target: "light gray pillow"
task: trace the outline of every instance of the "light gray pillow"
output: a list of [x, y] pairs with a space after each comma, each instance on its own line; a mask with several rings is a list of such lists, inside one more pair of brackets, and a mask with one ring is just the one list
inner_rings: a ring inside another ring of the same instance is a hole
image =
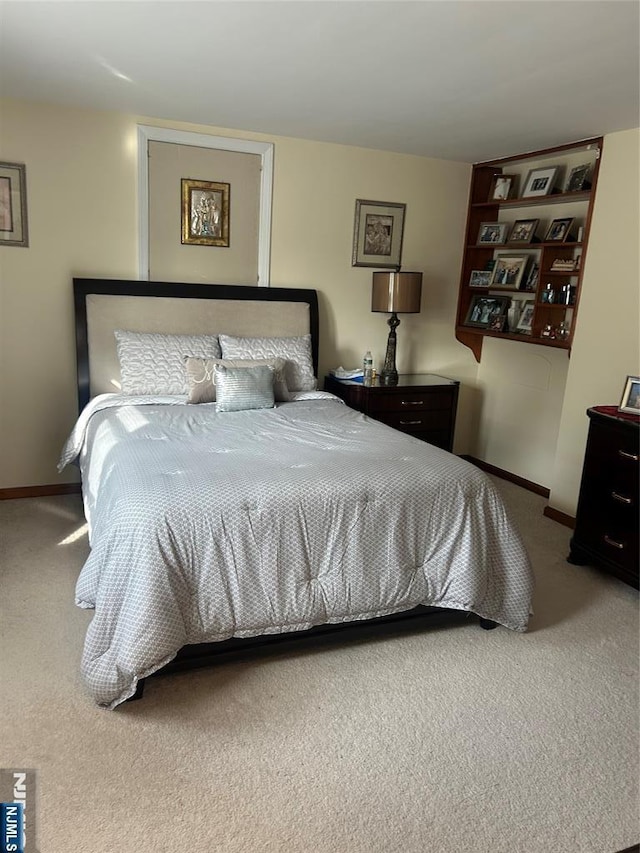
[[178, 335], [159, 333], [142, 333], [115, 329], [117, 352], [120, 367], [122, 392], [126, 394], [155, 395], [185, 395], [189, 393], [189, 386], [184, 363], [184, 356], [197, 356], [203, 358], [219, 358], [221, 354], [218, 336], [194, 335]]
[[275, 401], [281, 402], [291, 400], [285, 380], [285, 360], [280, 358], [251, 360], [247, 359], [205, 359], [193, 357], [186, 357], [185, 365], [189, 386], [189, 395], [187, 402], [193, 404], [216, 402], [215, 367], [219, 365], [226, 367], [243, 367], [266, 366], [273, 369], [273, 384]]
[[294, 337], [276, 337], [270, 338], [238, 337], [220, 334], [219, 339], [222, 350], [222, 357], [226, 359], [256, 359], [280, 357], [286, 360], [285, 374], [288, 391], [306, 391], [317, 390], [317, 381], [314, 374], [310, 334]]
[[218, 365], [215, 367], [216, 407], [217, 412], [230, 412], [274, 407], [274, 392], [273, 387], [274, 373], [273, 369], [267, 366], [231, 368]]

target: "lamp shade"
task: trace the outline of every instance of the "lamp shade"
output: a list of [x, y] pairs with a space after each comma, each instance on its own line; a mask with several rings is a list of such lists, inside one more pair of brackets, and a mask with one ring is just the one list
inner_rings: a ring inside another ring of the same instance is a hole
[[421, 299], [422, 273], [418, 272], [382, 271], [373, 272], [372, 298], [372, 311], [390, 313], [420, 313]]

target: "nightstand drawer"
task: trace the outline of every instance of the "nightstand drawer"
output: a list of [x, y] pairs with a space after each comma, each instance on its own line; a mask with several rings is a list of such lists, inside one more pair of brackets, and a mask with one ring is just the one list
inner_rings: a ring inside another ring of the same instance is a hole
[[446, 430], [450, 428], [451, 416], [450, 409], [424, 411], [416, 408], [415, 410], [400, 412], [379, 412], [376, 419], [401, 431], [410, 432], [422, 432], [428, 430]]
[[409, 416], [425, 410], [439, 410], [450, 411], [452, 406], [452, 393], [449, 389], [441, 391], [430, 391], [377, 394], [372, 394], [369, 403], [369, 411], [373, 413], [394, 412], [403, 413]]

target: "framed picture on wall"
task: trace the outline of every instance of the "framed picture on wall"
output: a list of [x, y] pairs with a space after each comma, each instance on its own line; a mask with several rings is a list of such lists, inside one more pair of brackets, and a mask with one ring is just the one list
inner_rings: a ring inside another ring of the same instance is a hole
[[188, 179], [181, 179], [181, 243], [187, 245], [229, 247], [230, 243], [229, 224], [230, 184], [226, 183]]
[[23, 164], [0, 162], [0, 245], [23, 247], [28, 247], [28, 231], [26, 185], [26, 166]]
[[401, 261], [404, 223], [406, 204], [356, 199], [352, 256], [352, 266], [358, 266], [396, 269], [400, 267]]

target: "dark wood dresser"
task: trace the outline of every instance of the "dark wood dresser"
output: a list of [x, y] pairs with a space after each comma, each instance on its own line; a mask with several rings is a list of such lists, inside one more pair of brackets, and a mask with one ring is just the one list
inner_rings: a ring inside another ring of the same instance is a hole
[[324, 389], [343, 399], [348, 406], [388, 425], [449, 451], [452, 451], [459, 386], [459, 381], [433, 374], [400, 374], [397, 386], [381, 385], [378, 376], [372, 386], [365, 386], [360, 382], [338, 380], [331, 376], [325, 378]]
[[616, 406], [597, 406], [586, 411], [590, 421], [574, 534], [570, 544], [569, 562], [577, 564], [594, 564], [638, 589], [639, 583], [639, 518], [640, 416], [618, 413]]

